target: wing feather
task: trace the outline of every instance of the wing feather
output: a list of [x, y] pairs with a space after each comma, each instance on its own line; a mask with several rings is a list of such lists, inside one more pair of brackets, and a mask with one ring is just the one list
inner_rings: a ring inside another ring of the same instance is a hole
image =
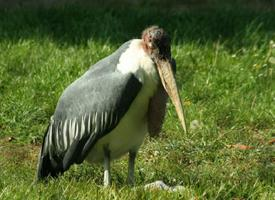
[[122, 74], [116, 71], [100, 78], [94, 77], [90, 77], [89, 81], [82, 79], [78, 80], [66, 89], [59, 100], [57, 107], [47, 131], [45, 135], [40, 155], [40, 161], [38, 167], [38, 180], [50, 175], [54, 177], [68, 169], [73, 163], [81, 163], [93, 146], [99, 139], [113, 130], [127, 111], [136, 96], [140, 90], [142, 85], [132, 74]]

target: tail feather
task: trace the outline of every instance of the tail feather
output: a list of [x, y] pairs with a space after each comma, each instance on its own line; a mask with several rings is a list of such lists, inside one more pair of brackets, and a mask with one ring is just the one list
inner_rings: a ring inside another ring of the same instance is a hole
[[[96, 134], [90, 134], [85, 128], [81, 130], [81, 126], [83, 128], [88, 121], [84, 121], [83, 117], [79, 121], [75, 120], [69, 120], [67, 124], [67, 122], [61, 123], [63, 122], [59, 120], [55, 121], [52, 119], [44, 135], [43, 142], [39, 156], [38, 160], [37, 173], [37, 180], [42, 180], [49, 176], [56, 177], [64, 173], [70, 166], [74, 164], [78, 164], [82, 163], [90, 148], [95, 144], [96, 140], [94, 136]], [[81, 132], [86, 131], [87, 132]]]
[[44, 135], [43, 142], [40, 152], [38, 160], [37, 173], [37, 178], [36, 176], [37, 181], [43, 180], [44, 179], [50, 176], [51, 177], [56, 178], [56, 177], [64, 172], [63, 167], [57, 164], [56, 163], [54, 160], [50, 159], [50, 155], [49, 152], [48, 147], [46, 144], [45, 146], [47, 135], [50, 125], [49, 125]]

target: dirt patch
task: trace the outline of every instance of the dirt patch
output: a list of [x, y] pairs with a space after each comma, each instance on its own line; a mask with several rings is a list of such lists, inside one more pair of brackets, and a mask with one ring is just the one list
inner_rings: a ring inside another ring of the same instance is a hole
[[5, 138], [0, 139], [0, 159], [3, 159], [7, 161], [8, 162], [14, 162], [19, 164], [25, 162], [29, 162], [34, 163], [32, 162], [37, 162], [37, 159], [40, 148], [40, 145], [26, 144], [17, 144], [17, 143], [10, 140], [11, 139], [7, 137]]

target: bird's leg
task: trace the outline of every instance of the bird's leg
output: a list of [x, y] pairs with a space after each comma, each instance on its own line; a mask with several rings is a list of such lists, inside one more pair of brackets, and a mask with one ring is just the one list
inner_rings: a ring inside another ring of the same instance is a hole
[[134, 176], [135, 160], [137, 153], [136, 151], [129, 151], [129, 155], [128, 170], [127, 183], [132, 186], [134, 185], [135, 181]]
[[104, 148], [104, 186], [106, 187], [110, 185], [111, 183], [110, 167], [110, 151], [106, 148]]

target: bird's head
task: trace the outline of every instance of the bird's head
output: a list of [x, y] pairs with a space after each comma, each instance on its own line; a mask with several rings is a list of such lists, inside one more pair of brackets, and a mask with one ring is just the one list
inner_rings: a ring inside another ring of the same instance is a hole
[[142, 33], [143, 47], [146, 53], [148, 53], [152, 59], [155, 63], [163, 86], [171, 99], [175, 107], [180, 121], [185, 132], [186, 132], [186, 127], [182, 104], [180, 98], [173, 71], [172, 67], [171, 46], [171, 40], [169, 36], [163, 29], [156, 26], [151, 26], [143, 31]]
[[151, 26], [143, 31], [142, 36], [142, 38], [144, 42], [144, 47], [147, 53], [149, 53], [152, 58], [155, 59], [171, 59], [171, 41], [169, 36], [163, 29], [158, 27], [159, 26]]

